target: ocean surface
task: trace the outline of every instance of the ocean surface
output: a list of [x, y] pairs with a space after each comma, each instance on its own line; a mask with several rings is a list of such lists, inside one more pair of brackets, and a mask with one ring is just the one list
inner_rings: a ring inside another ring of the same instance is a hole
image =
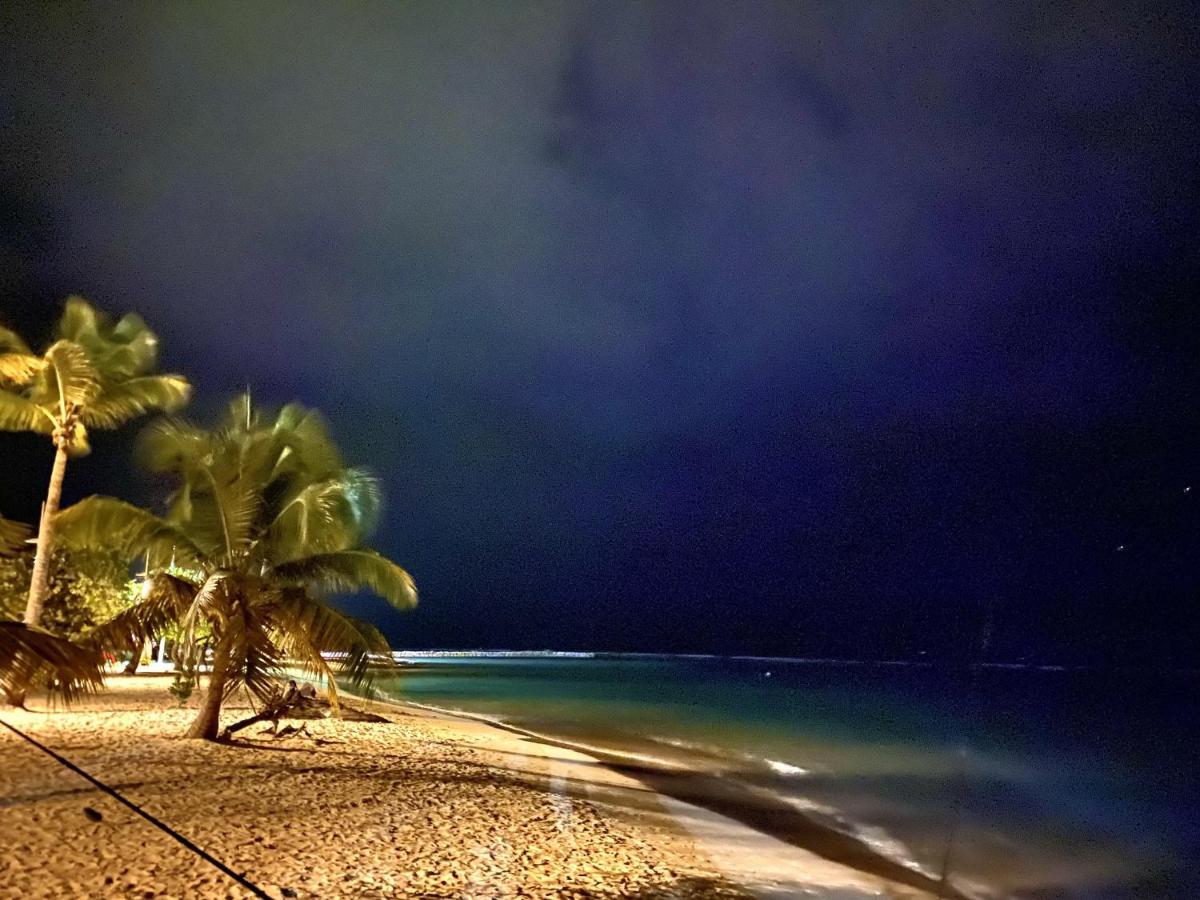
[[553, 738], [634, 757], [653, 757], [739, 785], [854, 837], [882, 855], [936, 878], [947, 868], [950, 882], [980, 897], [1059, 898], [1200, 898], [1200, 782], [1195, 741], [1200, 734], [1200, 674], [1187, 672], [1065, 670], [1028, 667], [985, 667], [978, 671], [895, 664], [857, 664], [766, 658], [599, 656], [592, 658], [422, 658], [374, 684], [382, 696], [481, 715]]

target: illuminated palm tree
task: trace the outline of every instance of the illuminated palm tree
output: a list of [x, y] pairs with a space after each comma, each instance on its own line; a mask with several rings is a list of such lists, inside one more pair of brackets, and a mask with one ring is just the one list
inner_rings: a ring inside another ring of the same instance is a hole
[[155, 410], [174, 411], [185, 405], [190, 395], [190, 385], [182, 376], [156, 374], [157, 338], [137, 315], [127, 315], [113, 323], [80, 297], [70, 297], [58, 326], [58, 339], [39, 356], [14, 332], [0, 327], [0, 430], [34, 432], [49, 436], [57, 449], [39, 529], [34, 567], [24, 618], [27, 625], [38, 625], [48, 587], [57, 516], [68, 457], [88, 453], [88, 429], [113, 429], [132, 419]]
[[272, 418], [262, 415], [245, 395], [234, 400], [221, 427], [208, 431], [174, 419], [151, 426], [141, 440], [140, 455], [149, 470], [171, 476], [176, 485], [163, 518], [113, 498], [91, 497], [60, 513], [59, 524], [64, 541], [77, 545], [115, 547], [131, 559], [144, 557], [148, 569], [139, 601], [96, 631], [92, 639], [107, 649], [125, 649], [157, 637], [173, 622], [181, 626], [183, 653], [192, 654], [202, 631], [213, 650], [211, 672], [199, 713], [187, 736], [216, 740], [222, 701], [242, 685], [265, 704], [277, 696], [276, 678], [287, 664], [296, 664], [325, 681], [334, 708], [337, 702], [334, 673], [323, 652], [332, 654], [336, 665], [356, 682], [363, 681], [375, 655], [387, 653], [387, 643], [374, 627], [348, 618], [323, 601], [330, 592], [370, 590], [403, 610], [416, 604], [416, 591], [408, 572], [361, 543], [375, 524], [380, 506], [379, 484], [367, 471], [345, 467], [318, 414], [293, 403]]

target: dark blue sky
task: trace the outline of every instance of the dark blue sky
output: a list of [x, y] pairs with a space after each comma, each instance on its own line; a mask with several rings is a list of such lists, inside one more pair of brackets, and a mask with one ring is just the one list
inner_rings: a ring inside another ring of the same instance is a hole
[[[141, 313], [162, 333], [166, 362], [198, 383], [200, 416], [247, 383], [266, 401], [302, 400], [325, 410], [353, 457], [384, 476], [391, 505], [379, 544], [412, 570], [423, 592], [418, 613], [376, 617], [399, 645], [536, 646], [878, 656], [955, 655], [977, 632], [982, 607], [997, 608], [996, 655], [1115, 660], [1200, 650], [1200, 515], [1184, 487], [1199, 481], [1197, 414], [1197, 17], [1185, 4], [455, 3], [4, 6], [0, 31], [0, 317], [36, 333], [68, 292]], [[125, 434], [70, 472], [69, 496], [95, 490], [147, 496], [124, 460]], [[33, 517], [50, 453], [25, 440], [0, 438], [22, 458], [0, 493], [4, 513]]]

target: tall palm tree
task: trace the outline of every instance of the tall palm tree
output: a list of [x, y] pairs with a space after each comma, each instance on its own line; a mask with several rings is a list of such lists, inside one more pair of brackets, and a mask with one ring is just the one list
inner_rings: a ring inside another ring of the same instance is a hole
[[163, 517], [112, 498], [91, 497], [60, 513], [58, 524], [64, 540], [75, 545], [116, 547], [130, 558], [145, 558], [148, 572], [138, 602], [98, 629], [93, 638], [101, 647], [124, 649], [160, 635], [172, 622], [182, 625], [184, 652], [190, 652], [203, 626], [212, 649], [212, 666], [201, 708], [187, 736], [216, 740], [222, 701], [242, 685], [265, 704], [276, 696], [276, 678], [290, 662], [325, 680], [333, 706], [337, 703], [333, 668], [322, 652], [335, 654], [334, 663], [356, 681], [364, 680], [374, 655], [387, 652], [387, 643], [374, 627], [350, 619], [324, 601], [331, 592], [369, 590], [404, 610], [416, 604], [416, 589], [407, 571], [362, 544], [377, 520], [381, 500], [378, 482], [364, 470], [345, 466], [319, 415], [293, 403], [272, 418], [257, 411], [247, 395], [234, 400], [223, 423], [211, 432], [174, 419], [149, 427], [139, 446], [143, 463], [152, 471], [171, 476], [175, 486]]
[[129, 313], [114, 323], [78, 296], [68, 298], [58, 326], [58, 337], [39, 357], [15, 332], [0, 327], [0, 430], [37, 432], [49, 436], [55, 445], [55, 458], [39, 528], [35, 561], [24, 618], [31, 627], [38, 624], [48, 587], [56, 520], [68, 457], [87, 454], [89, 428], [112, 429], [154, 410], [175, 411], [187, 403], [192, 388], [182, 376], [156, 374], [157, 338], [140, 317]]

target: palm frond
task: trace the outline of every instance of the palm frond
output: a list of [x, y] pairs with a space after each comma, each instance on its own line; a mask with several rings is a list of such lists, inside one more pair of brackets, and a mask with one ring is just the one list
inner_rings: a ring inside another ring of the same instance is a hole
[[115, 428], [128, 421], [152, 411], [174, 412], [187, 404], [191, 395], [191, 385], [184, 377], [176, 375], [147, 375], [105, 384], [97, 397], [83, 412], [83, 421], [90, 426], [104, 428]]
[[34, 378], [45, 366], [45, 362], [42, 358], [32, 354], [17, 352], [0, 353], [0, 380], [16, 386], [24, 386]]
[[219, 539], [224, 548], [228, 565], [243, 554], [252, 540], [254, 528], [262, 503], [261, 488], [251, 473], [228, 473], [209, 467], [201, 471], [206, 480], [193, 488], [191, 499], [193, 511], [192, 525], [200, 534], [206, 524], [210, 545]]
[[336, 709], [337, 699], [334, 671], [322, 653], [338, 654], [334, 665], [356, 686], [368, 685], [374, 668], [391, 665], [390, 649], [386, 640], [378, 630], [369, 624], [356, 621], [325, 604], [308, 596], [303, 590], [291, 589], [280, 592], [270, 612], [276, 628], [276, 640], [281, 650], [303, 670], [324, 680], [328, 686], [331, 703]]
[[43, 434], [50, 434], [54, 427], [54, 420], [36, 403], [24, 396], [0, 389], [0, 431], [30, 431]]
[[222, 635], [230, 644], [231, 677], [226, 686], [227, 693], [231, 693], [238, 683], [243, 685], [261, 702], [269, 702], [278, 691], [274, 680], [282, 671], [286, 656], [274, 642], [268, 608], [258, 601], [256, 588], [243, 582], [240, 590], [231, 592]]
[[344, 511], [352, 522], [356, 535], [356, 542], [361, 541], [372, 534], [378, 523], [383, 504], [383, 495], [381, 483], [375, 475], [367, 469], [354, 467], [342, 470], [339, 475], [326, 482], [338, 486], [338, 502], [345, 507]]
[[109, 549], [131, 561], [146, 555], [158, 563], [171, 558], [184, 565], [196, 565], [204, 556], [183, 529], [145, 510], [115, 498], [100, 496], [91, 496], [61, 511], [56, 518], [57, 534], [64, 544], [91, 549]]
[[189, 399], [190, 387], [181, 376], [151, 376], [158, 359], [158, 339], [140, 316], [131, 313], [123, 316], [114, 324], [110, 317], [98, 311], [81, 296], [68, 297], [59, 325], [59, 335], [62, 340], [81, 348], [94, 368], [100, 389], [94, 399], [98, 407], [87, 414], [88, 424], [99, 427], [115, 427], [150, 410], [160, 409], [170, 411], [182, 407]]
[[51, 346], [44, 355], [46, 365], [41, 372], [31, 397], [34, 401], [50, 407], [83, 409], [95, 399], [100, 389], [99, 374], [82, 345], [66, 340], [60, 340]]
[[14, 331], [3, 326], [0, 326], [0, 352], [9, 352], [27, 355], [32, 353], [31, 349], [23, 339]]
[[388, 659], [391, 660], [391, 645], [385, 635], [372, 623], [355, 617], [339, 613], [362, 634], [364, 639], [372, 648], [372, 652], [386, 654]]
[[230, 614], [229, 592], [227, 582], [232, 574], [226, 570], [218, 570], [208, 576], [196, 591], [189, 606], [181, 620], [182, 631], [187, 642], [193, 641], [202, 623], [209, 625], [215, 634], [223, 633], [228, 625]]
[[398, 609], [410, 609], [418, 603], [416, 587], [409, 573], [395, 563], [372, 550], [359, 549], [314, 555], [274, 567], [272, 573], [282, 583], [312, 588], [325, 592], [368, 590], [385, 599]]
[[101, 343], [90, 348], [97, 359], [98, 366], [103, 374], [129, 379], [143, 375], [153, 369], [157, 362], [158, 354], [158, 338], [148, 327], [143, 319], [135, 313], [128, 313], [120, 318], [116, 324], [100, 333]]
[[77, 295], [67, 297], [58, 325], [58, 336], [62, 339], [74, 342], [85, 341], [98, 334], [105, 321], [104, 315], [97, 310], [85, 299]]
[[35, 685], [44, 684], [68, 703], [103, 686], [102, 656], [96, 649], [77, 645], [40, 629], [30, 627], [18, 622], [2, 621], [0, 625], [0, 689], [10, 695], [21, 695]]
[[231, 682], [240, 681], [261, 703], [269, 702], [277, 690], [276, 679], [282, 674], [286, 661], [286, 656], [272, 641], [272, 632], [257, 620], [257, 615], [249, 610], [241, 616], [242, 620], [237, 632], [232, 651], [236, 664], [236, 676]]
[[121, 378], [131, 378], [149, 371], [155, 364], [157, 357], [157, 338], [137, 314], [126, 314], [114, 325], [110, 317], [97, 310], [84, 297], [72, 296], [67, 299], [62, 317], [59, 322], [59, 336], [84, 348], [102, 376]]
[[321, 413], [292, 402], [280, 410], [272, 427], [273, 432], [281, 442], [281, 448], [286, 451], [280, 454], [273, 477], [301, 477], [309, 481], [323, 480], [335, 476], [343, 467], [341, 454], [329, 434], [327, 425]]
[[203, 464], [213, 451], [214, 443], [209, 432], [179, 418], [164, 418], [145, 427], [137, 439], [136, 454], [139, 463], [151, 472], [176, 474], [184, 478]]
[[137, 601], [88, 633], [86, 637], [87, 644], [103, 650], [118, 652], [139, 647], [146, 641], [159, 638], [170, 625], [182, 620], [192, 606], [197, 594], [196, 585], [181, 577], [165, 572], [156, 572], [144, 581]]
[[302, 484], [282, 496], [278, 510], [264, 536], [265, 556], [275, 562], [283, 562], [318, 553], [334, 552], [354, 547], [373, 528], [377, 520], [382, 498], [379, 482], [370, 472], [362, 469], [346, 469], [333, 478], [310, 484]]

